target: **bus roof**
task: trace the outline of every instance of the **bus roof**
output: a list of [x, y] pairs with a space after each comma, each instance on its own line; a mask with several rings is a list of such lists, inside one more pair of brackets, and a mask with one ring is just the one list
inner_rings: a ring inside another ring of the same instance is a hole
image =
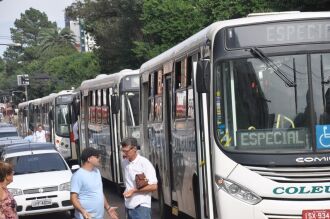
[[26, 102], [19, 103], [18, 106], [19, 109], [24, 109], [22, 108], [28, 107], [30, 101], [24, 101]]
[[[157, 69], [161, 68], [163, 64], [169, 62], [174, 61], [173, 59], [182, 57], [189, 52], [197, 49], [201, 46], [205, 44], [207, 40], [213, 41], [215, 35], [220, 29], [231, 26], [243, 25], [269, 22], [290, 20], [294, 20], [324, 18], [330, 18], [330, 12], [294, 12], [286, 13], [279, 12], [279, 13], [265, 14], [258, 16], [254, 16], [235, 19], [216, 22], [203, 29], [175, 46], [157, 56], [146, 62], [141, 66], [140, 73], [148, 73]], [[145, 77], [143, 80], [147, 80]]]
[[97, 76], [93, 79], [83, 81], [80, 87], [80, 91], [88, 91], [92, 90], [105, 88], [112, 87], [117, 84], [119, 84], [121, 79], [125, 76], [130, 75], [135, 75], [139, 73], [139, 70], [136, 70], [126, 69], [119, 72], [107, 75], [102, 74]]

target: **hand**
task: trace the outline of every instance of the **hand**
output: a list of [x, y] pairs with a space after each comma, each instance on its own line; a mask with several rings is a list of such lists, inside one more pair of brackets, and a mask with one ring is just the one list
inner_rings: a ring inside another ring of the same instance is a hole
[[132, 188], [134, 189], [130, 189], [124, 192], [123, 195], [125, 198], [129, 198], [135, 193], [136, 189]]
[[110, 207], [108, 210], [108, 214], [109, 214], [111, 219], [119, 219], [118, 214], [116, 210], [119, 208], [117, 207]]
[[92, 219], [92, 215], [86, 211], [84, 210], [82, 213], [84, 219]]

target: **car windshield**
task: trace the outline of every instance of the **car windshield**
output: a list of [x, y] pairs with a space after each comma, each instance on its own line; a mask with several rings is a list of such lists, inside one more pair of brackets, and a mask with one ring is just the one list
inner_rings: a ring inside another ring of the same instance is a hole
[[16, 132], [10, 132], [12, 131], [6, 132], [1, 132], [0, 130], [0, 138], [9, 137], [13, 137], [18, 136], [18, 133]]
[[[330, 126], [330, 54], [307, 54], [263, 57], [262, 53], [254, 58], [242, 59], [223, 62], [218, 62], [215, 66], [215, 124], [218, 141], [225, 149], [237, 151], [256, 152], [263, 152], [267, 151], [280, 152], [311, 151], [313, 146], [312, 138], [315, 134], [317, 139], [322, 138], [322, 133], [325, 132], [324, 137], [328, 136], [327, 124]], [[330, 140], [319, 141], [321, 146], [316, 145], [318, 150], [327, 149], [327, 147], [322, 147], [322, 143], [330, 146]], [[318, 127], [323, 128], [318, 134]]]
[[34, 154], [22, 156], [12, 157], [8, 158], [7, 161], [13, 165], [15, 174], [13, 175], [18, 175], [25, 174], [42, 172], [57, 171], [66, 170], [68, 169], [66, 165], [65, 166], [65, 162], [62, 158], [58, 153], [46, 153], [42, 154]]

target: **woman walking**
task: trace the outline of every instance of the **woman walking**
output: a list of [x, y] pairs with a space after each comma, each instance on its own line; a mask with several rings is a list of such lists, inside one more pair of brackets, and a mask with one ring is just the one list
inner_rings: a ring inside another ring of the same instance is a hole
[[0, 161], [0, 219], [18, 219], [16, 208], [17, 205], [15, 200], [7, 188], [7, 185], [13, 182], [13, 177], [14, 173], [12, 165], [8, 163]]

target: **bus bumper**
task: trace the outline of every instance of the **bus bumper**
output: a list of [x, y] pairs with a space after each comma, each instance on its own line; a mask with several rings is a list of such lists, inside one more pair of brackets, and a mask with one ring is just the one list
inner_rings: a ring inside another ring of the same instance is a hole
[[302, 214], [303, 210], [326, 210], [326, 209], [330, 211], [330, 196], [328, 200], [286, 200], [282, 199], [278, 200], [263, 199], [262, 201], [255, 205], [251, 205], [246, 203], [231, 196], [227, 193], [222, 190], [218, 191], [218, 198], [217, 202], [218, 218], [225, 219], [241, 218], [248, 219], [272, 219], [276, 218], [295, 219], [303, 219]]

